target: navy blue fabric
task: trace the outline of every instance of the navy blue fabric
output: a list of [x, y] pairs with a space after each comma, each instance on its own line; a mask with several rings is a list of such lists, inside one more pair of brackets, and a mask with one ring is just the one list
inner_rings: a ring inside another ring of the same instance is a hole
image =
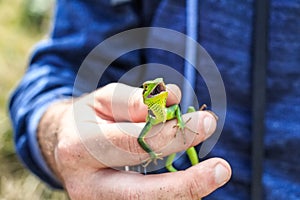
[[[26, 166], [43, 180], [54, 187], [60, 187], [56, 180], [41, 163], [45, 161], [36, 153], [38, 145], [34, 143], [35, 132], [39, 117], [48, 104], [56, 100], [72, 95], [73, 83], [76, 73], [85, 57], [91, 49], [108, 37], [127, 29], [144, 26], [153, 26], [169, 28], [185, 33], [186, 27], [186, 13], [185, 2], [168, 0], [156, 1], [142, 1], [142, 8], [137, 4], [128, 3], [113, 7], [108, 0], [98, 1], [88, 0], [84, 1], [76, 0], [72, 1], [58, 0], [56, 8], [55, 22], [50, 39], [38, 45], [33, 55], [27, 72], [12, 96], [10, 103], [10, 111], [15, 134], [14, 136], [17, 152]], [[206, 0], [199, 2], [199, 42], [209, 53], [219, 68], [225, 85], [228, 105], [225, 126], [219, 141], [208, 157], [218, 156], [226, 159], [232, 165], [233, 173], [231, 181], [223, 187], [212, 193], [207, 199], [250, 199], [251, 165], [251, 73], [253, 17], [253, 0], [241, 1], [237, 0], [229, 1]], [[287, 1], [271, 0], [270, 4], [269, 60], [267, 71], [266, 131], [264, 144], [265, 152], [263, 183], [265, 199], [293, 199], [300, 198], [300, 154], [298, 148], [300, 140], [300, 66], [300, 1], [294, 0]], [[100, 85], [115, 81], [131, 68], [145, 62], [156, 62], [171, 66], [182, 73], [184, 64], [183, 60], [172, 54], [157, 50], [149, 50], [130, 53], [117, 59], [108, 70]], [[207, 90], [202, 78], [198, 76], [196, 90], [200, 104], [210, 102]], [[181, 169], [189, 166], [188, 162], [184, 156], [174, 164]], [[80, 95], [83, 91], [78, 90], [76, 94]]]

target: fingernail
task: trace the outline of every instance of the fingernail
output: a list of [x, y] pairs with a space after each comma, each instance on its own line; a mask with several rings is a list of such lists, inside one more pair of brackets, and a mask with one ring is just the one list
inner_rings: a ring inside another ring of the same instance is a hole
[[216, 184], [221, 185], [223, 185], [226, 181], [227, 183], [227, 181], [229, 177], [229, 173], [227, 169], [228, 168], [226, 168], [221, 164], [217, 164], [215, 168], [215, 180]]
[[214, 131], [216, 127], [216, 123], [215, 119], [212, 118], [214, 117], [208, 116], [206, 118], [205, 116], [204, 123], [204, 128], [206, 135], [211, 135]]

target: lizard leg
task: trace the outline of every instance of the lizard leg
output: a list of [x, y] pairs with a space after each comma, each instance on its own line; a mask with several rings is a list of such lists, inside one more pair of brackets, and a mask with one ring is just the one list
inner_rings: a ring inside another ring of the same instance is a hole
[[177, 153], [172, 153], [174, 154], [169, 155], [167, 158], [165, 165], [166, 169], [171, 172], [174, 172], [179, 171], [173, 166], [173, 162], [175, 158], [176, 154]]
[[[199, 163], [199, 160], [197, 152], [195, 148], [196, 147], [191, 147], [187, 149], [186, 152], [192, 165], [195, 165]], [[194, 107], [191, 106], [189, 107], [187, 112], [190, 113], [190, 112], [194, 112], [196, 111]], [[201, 110], [206, 108], [207, 106], [204, 104], [203, 104], [200, 109]]]
[[162, 156], [161, 158], [162, 153], [158, 153], [153, 152], [149, 153], [150, 157], [143, 161], [144, 164], [141, 166], [146, 167], [153, 161], [155, 165], [156, 163], [157, 165], [157, 161], [158, 159], [163, 160]]
[[[183, 121], [181, 112], [179, 106], [178, 107], [175, 111], [175, 113], [177, 120], [178, 121], [176, 125], [173, 126], [173, 128], [178, 128], [179, 130], [182, 134], [184, 139], [184, 143], [186, 143], [186, 141], [184, 129], [187, 129], [192, 132], [196, 134], [200, 134], [198, 133], [197, 132], [193, 130], [188, 127], [187, 126], [186, 124], [192, 119], [190, 118], [186, 121], [185, 122]], [[189, 113], [191, 112], [195, 112], [195, 108], [191, 106], [189, 107], [187, 112]]]
[[[197, 165], [195, 164], [199, 163], [199, 160], [195, 147], [191, 147], [187, 149], [186, 152], [192, 165]], [[174, 153], [169, 156], [168, 157], [165, 164], [166, 165], [166, 169], [171, 172], [175, 172], [178, 171], [173, 165], [174, 160], [176, 155], [176, 153]], [[194, 107], [190, 106], [187, 111], [188, 113], [196, 111]], [[184, 126], [191, 118], [188, 121], [184, 122], [183, 128], [188, 128]], [[201, 109], [203, 107], [202, 105]], [[182, 119], [181, 122], [183, 122]], [[174, 126], [177, 127], [177, 125]], [[205, 107], [206, 109], [206, 104]], [[185, 137], [184, 133], [183, 134]], [[194, 132], [193, 130], [192, 132]], [[179, 111], [180, 113], [180, 110]]]
[[[180, 116], [177, 116], [177, 113], [176, 115], [178, 120], [178, 124], [173, 127], [176, 128], [177, 126], [183, 135], [184, 136], [185, 136], [185, 134], [184, 133], [184, 129], [187, 129], [192, 132], [196, 134], [200, 134], [186, 126], [186, 124], [192, 119], [190, 118], [185, 122], [183, 122], [181, 115], [180, 113]], [[218, 116], [213, 112], [209, 110], [205, 110], [207, 109], [207, 105], [205, 104], [203, 104], [199, 109], [199, 111], [204, 111], [204, 110], [212, 114], [215, 119], [218, 120]], [[194, 112], [196, 111], [194, 107], [190, 106], [188, 109], [187, 113]], [[185, 141], [185, 137], [184, 138]]]
[[186, 152], [192, 165], [195, 165], [199, 163], [199, 160], [197, 152], [195, 148], [196, 147], [191, 147], [187, 149]]
[[157, 159], [162, 159], [161, 157], [161, 153], [158, 153], [154, 152], [147, 142], [146, 143], [145, 138], [148, 133], [152, 127], [154, 125], [150, 122], [152, 121], [147, 121], [145, 125], [137, 139], [139, 144], [143, 150], [147, 152], [149, 155], [151, 157], [142, 162], [146, 163], [144, 164], [144, 168], [145, 167], [151, 163], [153, 161], [156, 165], [157, 163]]

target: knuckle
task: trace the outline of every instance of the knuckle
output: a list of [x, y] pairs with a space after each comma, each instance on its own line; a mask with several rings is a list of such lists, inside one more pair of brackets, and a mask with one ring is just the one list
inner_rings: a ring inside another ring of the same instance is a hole
[[202, 197], [198, 194], [202, 194], [205, 190], [206, 191], [205, 185], [199, 183], [199, 181], [195, 179], [190, 179], [189, 183], [185, 185], [187, 186], [187, 196], [191, 199], [198, 199]]

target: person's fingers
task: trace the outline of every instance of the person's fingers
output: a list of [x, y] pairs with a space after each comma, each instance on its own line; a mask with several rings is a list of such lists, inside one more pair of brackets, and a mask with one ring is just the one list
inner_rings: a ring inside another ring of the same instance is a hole
[[159, 199], [184, 199], [189, 200], [201, 198], [209, 194], [226, 183], [230, 179], [231, 173], [231, 168], [227, 162], [218, 158], [214, 158], [202, 162], [184, 171], [151, 175], [143, 175], [133, 172], [127, 172], [110, 169], [106, 169], [92, 172], [94, 174], [80, 180], [77, 176], [72, 176], [66, 179], [66, 188], [69, 194], [72, 199], [142, 199], [146, 200]]
[[[118, 122], [122, 121], [143, 122], [148, 114], [147, 107], [143, 102], [142, 89], [134, 87], [119, 83], [112, 83], [114, 84], [109, 84], [93, 93], [91, 101], [96, 110], [97, 114], [101, 117], [107, 120]], [[181, 97], [181, 93], [179, 87], [175, 85], [171, 84], [167, 86], [167, 90], [169, 94], [167, 101], [167, 105], [179, 104]]]
[[[138, 142], [137, 139], [145, 123], [120, 123], [102, 124], [88, 123], [81, 127], [82, 142], [89, 151], [99, 162], [99, 168], [108, 167], [118, 167], [128, 165], [134, 165], [139, 164], [146, 160], [150, 156], [141, 147]], [[160, 124], [153, 127], [146, 136], [145, 141], [156, 153], [162, 153], [162, 156], [166, 156], [172, 153], [182, 151], [191, 146], [195, 146], [210, 136], [214, 131], [216, 127], [216, 120], [211, 113], [204, 111], [200, 111], [198, 112], [190, 113], [183, 115], [184, 122], [189, 120], [184, 129], [184, 134], [183, 136], [177, 127], [173, 127], [177, 124], [177, 120], [170, 120], [163, 124]]]
[[[112, 90], [103, 89], [96, 92], [74, 100], [74, 102], [61, 118], [61, 127], [57, 130], [58, 140], [58, 145], [56, 145], [56, 157], [58, 162], [62, 162], [62, 166], [66, 165], [81, 164], [88, 164], [102, 168], [107, 166], [111, 166], [120, 163], [114, 161], [123, 158], [126, 153], [131, 157], [135, 153], [144, 152], [140, 149], [137, 150], [137, 137], [139, 133], [144, 125], [144, 123], [135, 124], [122, 122], [117, 124], [112, 121], [113, 114], [109, 114], [113, 106], [106, 100], [112, 98], [113, 94]], [[180, 91], [177, 86], [171, 85], [170, 89], [168, 89], [170, 94], [169, 103], [173, 103], [180, 100]], [[112, 84], [111, 86], [107, 86], [107, 88], [122, 87], [124, 91], [137, 91], [141, 92], [141, 89], [137, 89], [126, 85]], [[128, 95], [131, 97], [133, 96], [137, 99], [135, 103], [130, 104], [130, 110], [142, 100], [142, 94], [137, 95]], [[135, 116], [142, 116], [144, 122], [146, 116], [136, 109], [136, 113], [131, 115]], [[98, 116], [98, 113], [95, 114], [95, 104], [98, 104], [96, 112], [101, 112], [101, 117]], [[109, 98], [99, 98], [103, 94], [108, 94]], [[121, 98], [116, 98], [116, 101], [119, 101], [124, 104]], [[124, 110], [128, 110], [128, 108], [123, 109], [119, 108], [120, 114]], [[135, 156], [135, 163], [139, 163], [137, 156]], [[119, 121], [122, 117], [119, 113], [118, 117]], [[121, 163], [126, 163], [123, 159]], [[123, 119], [128, 120], [125, 116]], [[138, 121], [138, 117], [134, 118]], [[145, 106], [146, 112], [147, 115], [147, 109]], [[144, 105], [142, 102], [140, 105]]]
[[168, 94], [167, 102], [167, 106], [173, 105], [175, 104], [179, 104], [181, 99], [181, 93], [180, 89], [177, 85], [173, 84], [168, 84], [166, 85]]

